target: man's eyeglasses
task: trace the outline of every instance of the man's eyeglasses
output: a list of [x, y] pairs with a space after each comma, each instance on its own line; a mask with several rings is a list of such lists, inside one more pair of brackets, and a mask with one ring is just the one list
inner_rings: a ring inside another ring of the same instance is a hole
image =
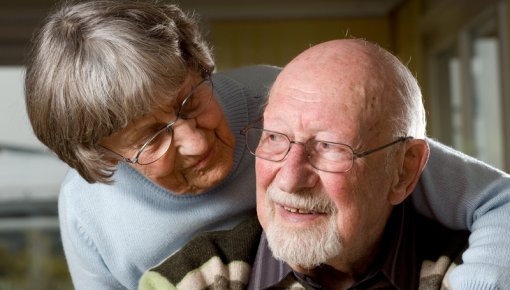
[[312, 139], [305, 142], [293, 141], [285, 134], [269, 130], [248, 126], [241, 131], [245, 138], [247, 149], [256, 157], [270, 161], [278, 162], [284, 159], [290, 150], [292, 144], [304, 145], [310, 163], [315, 168], [322, 171], [338, 173], [344, 173], [349, 171], [352, 167], [355, 159], [363, 157], [401, 142], [404, 142], [413, 138], [409, 136], [399, 138], [389, 143], [376, 148], [361, 152], [354, 152], [351, 146], [345, 144]]
[[193, 119], [203, 112], [207, 108], [211, 101], [213, 93], [213, 83], [209, 76], [208, 76], [195, 86], [183, 100], [180, 105], [175, 118], [153, 134], [141, 145], [132, 159], [126, 157], [108, 148], [105, 148], [112, 152], [126, 162], [134, 164], [147, 165], [153, 163], [161, 158], [169, 149], [173, 139], [173, 128], [172, 128], [179, 119]]

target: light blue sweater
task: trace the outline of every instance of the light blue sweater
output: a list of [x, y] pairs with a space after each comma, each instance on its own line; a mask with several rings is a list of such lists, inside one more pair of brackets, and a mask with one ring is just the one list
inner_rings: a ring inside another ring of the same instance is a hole
[[[244, 142], [239, 132], [245, 125], [260, 115], [260, 105], [278, 70], [274, 68], [259, 66], [218, 74], [213, 77], [215, 92], [223, 108], [237, 141], [235, 151], [233, 170], [224, 182], [210, 191], [198, 196], [176, 195], [154, 184], [128, 165], [120, 164], [114, 177], [115, 183], [111, 185], [86, 183], [75, 171], [71, 171], [63, 182], [59, 200], [59, 215], [63, 245], [75, 288], [79, 290], [96, 290], [137, 289], [138, 280], [144, 271], [155, 265], [179, 248], [198, 232], [228, 228], [236, 224], [255, 208], [254, 159], [244, 148]], [[412, 195], [414, 204], [420, 212], [441, 222], [450, 227], [474, 230], [470, 240], [471, 246], [464, 256], [466, 264], [457, 268], [452, 275], [452, 285], [459, 287], [453, 289], [499, 289], [510, 284], [510, 176], [496, 170], [429, 140], [431, 147], [431, 158], [417, 189]]]
[[471, 289], [483, 290], [492, 289], [510, 289], [510, 175], [489, 166], [479, 161], [434, 141], [428, 139], [431, 150], [429, 161], [412, 196], [413, 205], [421, 213], [440, 222], [448, 227], [456, 229], [467, 229], [472, 232], [469, 238], [469, 247], [462, 256], [464, 263], [455, 269], [450, 276], [450, 284], [454, 290], [460, 289], [464, 290]]

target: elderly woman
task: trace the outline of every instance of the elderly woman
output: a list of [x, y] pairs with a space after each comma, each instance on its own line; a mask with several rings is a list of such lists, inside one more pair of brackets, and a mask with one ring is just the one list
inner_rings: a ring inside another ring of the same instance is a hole
[[[179, 248], [198, 232], [230, 228], [255, 209], [254, 160], [244, 148], [240, 129], [260, 115], [261, 101], [280, 69], [267, 66], [255, 66], [222, 73], [215, 73], [210, 49], [200, 35], [195, 21], [174, 5], [139, 1], [92, 1], [63, 5], [49, 15], [33, 41], [26, 74], [26, 105], [33, 129], [38, 138], [72, 168], [63, 182], [59, 199], [59, 217], [64, 248], [75, 289], [135, 289], [142, 273]], [[415, 195], [418, 210], [452, 227], [471, 228], [475, 211], [491, 200], [494, 192], [485, 189], [493, 180], [509, 179], [503, 173], [481, 165], [431, 141], [431, 161]], [[476, 185], [464, 175], [466, 162], [479, 177]], [[452, 210], [431, 212], [430, 203], [443, 203]], [[486, 257], [480, 257], [472, 263], [485, 262]], [[503, 209], [503, 203], [495, 209]]]

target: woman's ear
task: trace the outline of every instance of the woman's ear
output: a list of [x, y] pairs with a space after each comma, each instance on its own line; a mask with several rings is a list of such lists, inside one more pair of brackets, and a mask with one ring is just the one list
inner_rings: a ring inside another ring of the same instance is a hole
[[402, 161], [398, 163], [398, 171], [393, 180], [391, 191], [388, 197], [388, 201], [393, 205], [399, 204], [407, 198], [413, 190], [417, 183], [426, 164], [429, 157], [429, 147], [427, 142], [422, 139], [413, 139], [405, 142]]

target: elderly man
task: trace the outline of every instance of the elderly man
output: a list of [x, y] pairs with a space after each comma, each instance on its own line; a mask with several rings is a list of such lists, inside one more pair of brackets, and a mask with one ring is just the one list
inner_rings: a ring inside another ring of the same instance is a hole
[[[428, 160], [429, 147], [425, 138], [425, 114], [418, 84], [407, 68], [390, 53], [367, 41], [350, 39], [326, 42], [308, 49], [288, 64], [275, 81], [261, 122], [247, 126], [244, 131], [248, 148], [257, 158], [257, 219], [251, 219], [230, 231], [210, 233], [196, 239], [180, 251], [143, 276], [140, 282], [141, 289], [289, 289], [448, 289], [448, 273], [460, 260], [460, 255], [467, 245], [467, 233], [447, 229], [415, 213], [407, 198], [413, 190]], [[482, 289], [474, 281], [469, 289]]]
[[[274, 84], [264, 116], [264, 129], [248, 128], [248, 136], [260, 136], [260, 144], [252, 149], [256, 157], [258, 218], [266, 234], [269, 247], [276, 258], [289, 264], [295, 274], [288, 280], [319, 289], [379, 288], [390, 289], [415, 289], [418, 285], [420, 268], [429, 279], [434, 274], [444, 274], [448, 267], [443, 267], [439, 273], [428, 272], [421, 263], [422, 253], [427, 249], [436, 262], [443, 252], [448, 261], [456, 257], [467, 241], [466, 235], [460, 233], [438, 236], [439, 228], [414, 216], [411, 207], [403, 203], [412, 191], [428, 159], [429, 150], [425, 137], [425, 114], [418, 85], [410, 72], [394, 56], [374, 45], [358, 40], [342, 40], [321, 44], [305, 52], [290, 63]], [[427, 245], [420, 237], [442, 242], [436, 250], [434, 244]], [[452, 248], [451, 252], [446, 251], [447, 246]]]

